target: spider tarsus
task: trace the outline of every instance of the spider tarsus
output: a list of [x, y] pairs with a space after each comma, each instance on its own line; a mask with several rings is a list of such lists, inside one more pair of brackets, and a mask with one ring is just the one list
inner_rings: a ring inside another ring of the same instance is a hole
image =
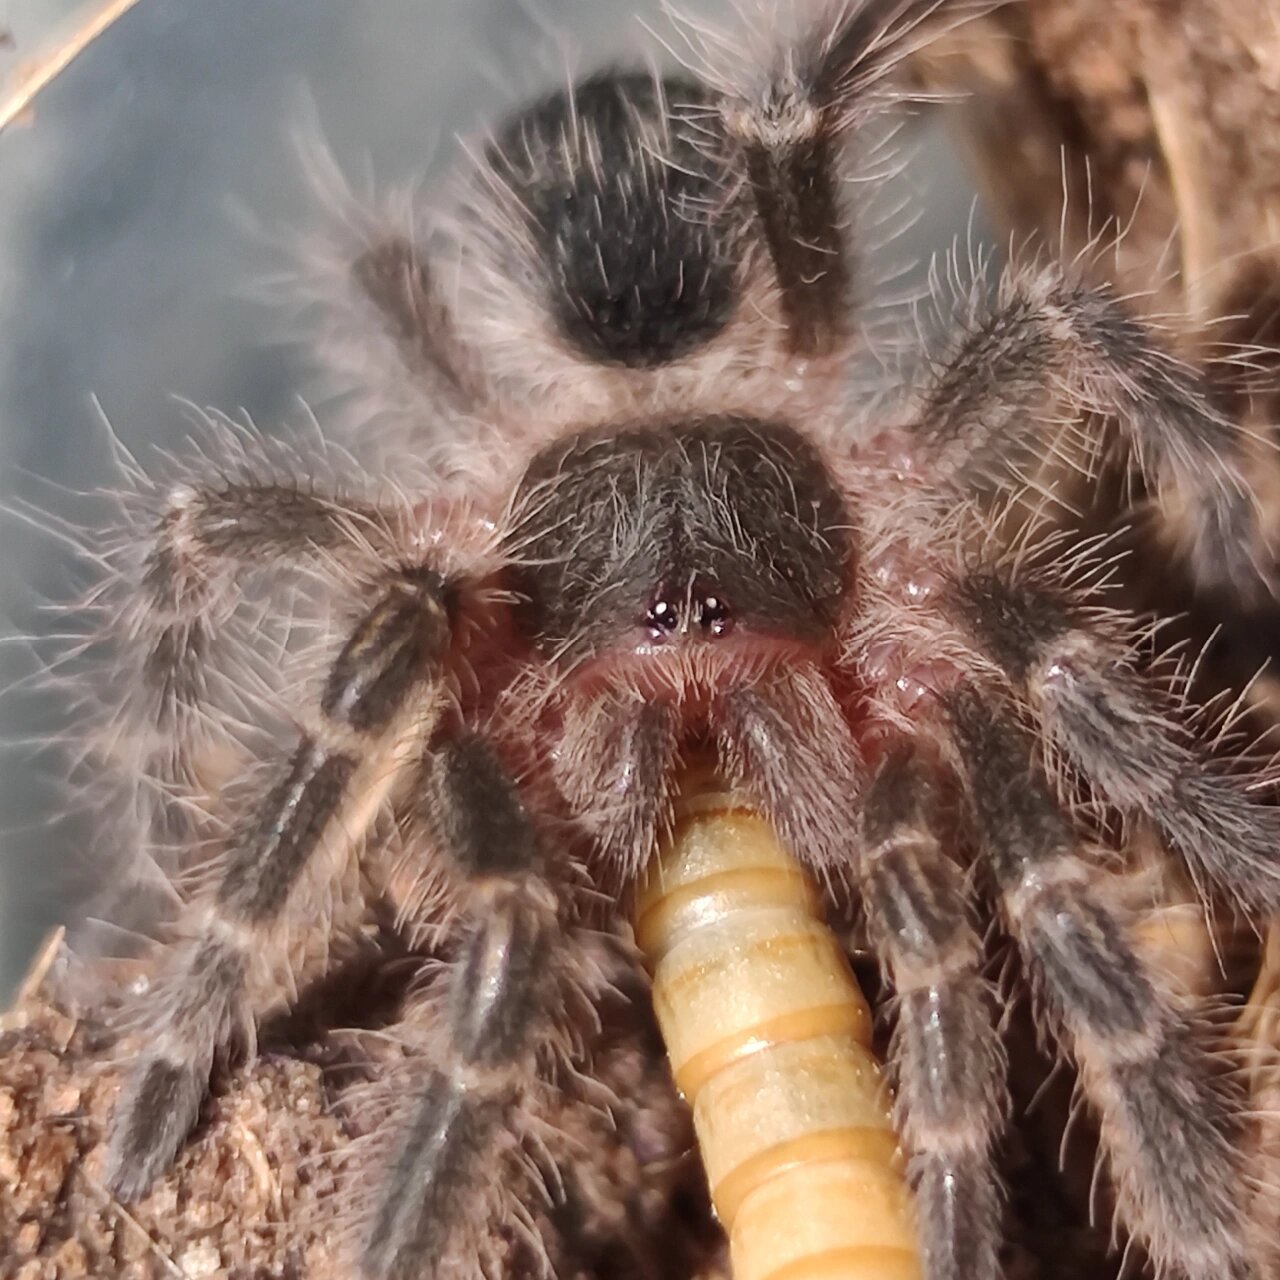
[[236, 1024], [241, 992], [248, 969], [248, 957], [234, 939], [211, 935], [184, 943], [150, 995], [154, 1010], [147, 1020], [141, 1053], [126, 1077], [108, 1133], [105, 1174], [107, 1187], [126, 1202], [144, 1195], [156, 1178], [168, 1170], [196, 1119], [206, 1091], [215, 1055]]
[[208, 1076], [188, 1058], [179, 1063], [159, 1058], [146, 1058], [131, 1074], [118, 1101], [105, 1163], [104, 1186], [125, 1204], [140, 1199], [171, 1166], [194, 1124], [208, 1087]]

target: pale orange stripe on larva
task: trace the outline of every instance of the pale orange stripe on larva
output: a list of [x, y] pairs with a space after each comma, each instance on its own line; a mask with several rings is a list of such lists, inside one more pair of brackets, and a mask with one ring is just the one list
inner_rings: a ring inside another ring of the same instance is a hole
[[780, 846], [766, 823], [703, 780], [681, 807], [674, 835], [659, 853], [636, 902], [637, 937], [654, 973], [654, 1004], [678, 1084], [689, 1101], [716, 1210], [729, 1236], [735, 1280], [918, 1280], [921, 1274], [910, 1204], [879, 1068], [870, 1052], [871, 1014], [836, 941], [820, 920], [817, 896], [801, 868]]

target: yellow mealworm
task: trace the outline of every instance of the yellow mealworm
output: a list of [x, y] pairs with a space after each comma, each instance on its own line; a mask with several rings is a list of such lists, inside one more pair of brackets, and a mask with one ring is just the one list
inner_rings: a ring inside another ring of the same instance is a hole
[[762, 819], [715, 788], [686, 793], [670, 840], [664, 843], [637, 898], [634, 927], [654, 978], [654, 1005], [678, 1086], [689, 1103], [716, 1210], [729, 1237], [735, 1280], [912, 1280], [922, 1275], [913, 1220], [884, 1080], [870, 1048], [872, 1014], [834, 937], [820, 919], [818, 899], [809, 879]]

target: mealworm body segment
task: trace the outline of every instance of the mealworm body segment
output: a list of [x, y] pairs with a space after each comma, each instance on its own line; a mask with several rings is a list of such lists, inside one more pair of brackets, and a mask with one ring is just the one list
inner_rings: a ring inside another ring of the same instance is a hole
[[636, 901], [636, 936], [654, 975], [654, 1005], [678, 1086], [690, 1105], [715, 1208], [729, 1237], [735, 1280], [917, 1280], [921, 1272], [912, 1212], [883, 1078], [870, 1050], [871, 1013], [833, 936], [819, 918], [818, 897], [803, 870], [780, 846], [767, 823], [722, 791], [702, 789], [685, 794], [671, 840], [663, 844]]

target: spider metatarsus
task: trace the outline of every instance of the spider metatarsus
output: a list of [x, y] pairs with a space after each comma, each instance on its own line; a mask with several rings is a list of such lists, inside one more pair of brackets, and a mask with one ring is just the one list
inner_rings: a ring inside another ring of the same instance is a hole
[[[1102, 889], [1094, 848], [1108, 813], [1154, 830], [1202, 892], [1261, 915], [1280, 907], [1280, 821], [1241, 773], [1218, 766], [1179, 720], [1169, 693], [1136, 668], [1133, 628], [1077, 580], [1082, 548], [1031, 562], [980, 536], [979, 493], [1021, 490], [1019, 460], [1053, 447], [1050, 405], [1114, 417], [1154, 493], [1190, 512], [1189, 562], [1201, 583], [1268, 591], [1237, 430], [1122, 301], [1055, 268], [1012, 269], [925, 374], [891, 429], [855, 432], [848, 372], [859, 334], [846, 189], [850, 145], [890, 94], [890, 72], [921, 40], [936, 3], [866, 0], [783, 46], [754, 82], [608, 71], [545, 98], [506, 121], [466, 175], [462, 197], [425, 244], [367, 222], [346, 277], [367, 346], [341, 356], [388, 404], [429, 406], [429, 437], [463, 442], [428, 488], [386, 478], [373, 497], [238, 468], [170, 488], [138, 567], [129, 637], [143, 693], [130, 698], [171, 840], [187, 831], [219, 850], [212, 880], [191, 899], [145, 1001], [144, 1030], [110, 1129], [107, 1183], [124, 1200], [136, 1199], [172, 1161], [195, 1122], [217, 1055], [279, 1003], [293, 967], [341, 929], [359, 874], [393, 848], [394, 874], [416, 881], [403, 912], [450, 963], [404, 1015], [424, 1048], [418, 1087], [396, 1107], [392, 1156], [378, 1169], [356, 1269], [370, 1280], [462, 1273], [480, 1268], [492, 1154], [526, 1094], [574, 1052], [592, 992], [583, 940], [624, 926], [623, 907], [669, 819], [681, 762], [710, 755], [825, 887], [833, 908], [860, 901], [894, 1001], [895, 1114], [914, 1192], [927, 1280], [995, 1280], [1004, 1200], [994, 1150], [1008, 1110], [1005, 1062], [973, 899], [990, 904], [1030, 978], [1039, 1017], [1074, 1064], [1099, 1128], [1121, 1226], [1166, 1273], [1215, 1280], [1264, 1274], [1251, 1223], [1245, 1113], [1185, 1010], [1131, 943], [1132, 916]], [[310, 692], [298, 697], [294, 745], [244, 778], [219, 781], [207, 764], [209, 661], [235, 608], [235, 578], [303, 569], [349, 617]]]

